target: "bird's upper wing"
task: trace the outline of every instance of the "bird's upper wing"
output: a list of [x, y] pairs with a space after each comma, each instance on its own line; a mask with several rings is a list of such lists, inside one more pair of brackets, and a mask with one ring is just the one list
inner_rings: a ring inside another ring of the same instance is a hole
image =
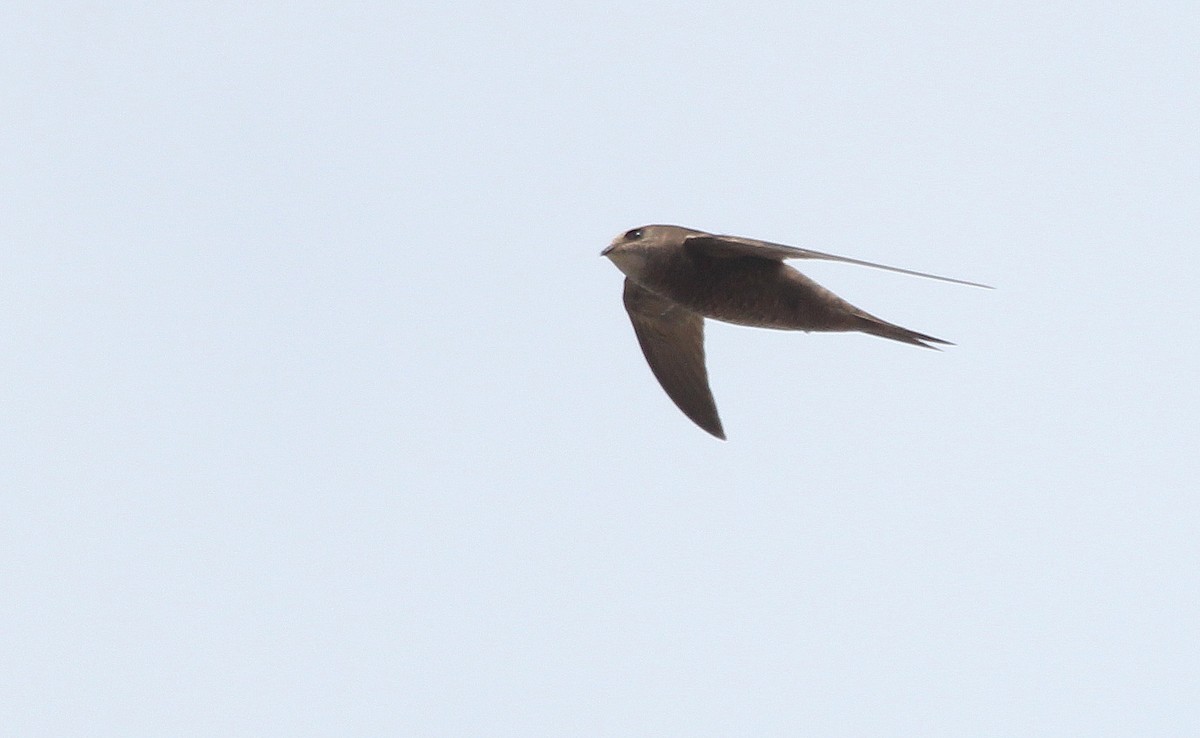
[[707, 432], [721, 439], [725, 436], [708, 382], [705, 360], [703, 317], [637, 285], [627, 278], [625, 282], [623, 300], [643, 353], [653, 373], [666, 393], [686, 416]]
[[821, 252], [742, 237], [705, 234], [697, 234], [684, 238], [684, 247], [714, 258], [751, 257], [776, 260], [789, 259], [816, 259], [837, 261], [954, 283], [980, 287], [991, 288], [988, 285], [930, 274]]

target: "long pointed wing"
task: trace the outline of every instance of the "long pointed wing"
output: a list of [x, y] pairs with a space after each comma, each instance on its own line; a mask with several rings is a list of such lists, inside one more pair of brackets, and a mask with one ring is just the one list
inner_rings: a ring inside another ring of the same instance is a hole
[[708, 382], [705, 360], [703, 318], [625, 279], [623, 300], [644, 355], [653, 373], [666, 393], [685, 415], [707, 432], [723, 440], [725, 436]]
[[840, 256], [832, 254], [741, 237], [703, 234], [687, 237], [684, 242], [686, 248], [696, 249], [709, 256], [724, 257], [749, 256], [770, 259], [816, 259], [836, 261], [953, 283], [992, 289], [989, 285], [931, 274]]

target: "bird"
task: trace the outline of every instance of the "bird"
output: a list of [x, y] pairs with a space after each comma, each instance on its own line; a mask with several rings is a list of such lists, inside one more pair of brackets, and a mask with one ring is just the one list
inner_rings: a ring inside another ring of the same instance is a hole
[[704, 343], [704, 322], [706, 318], [744, 326], [784, 330], [831, 332], [857, 331], [931, 349], [953, 343], [889, 323], [847, 302], [784, 262], [789, 259], [831, 260], [949, 282], [991, 289], [988, 285], [899, 268], [751, 238], [715, 234], [675, 225], [646, 225], [623, 232], [601, 252], [624, 274], [623, 302], [646, 361], [664, 391], [677, 407], [702, 430], [723, 441], [726, 437], [708, 381]]

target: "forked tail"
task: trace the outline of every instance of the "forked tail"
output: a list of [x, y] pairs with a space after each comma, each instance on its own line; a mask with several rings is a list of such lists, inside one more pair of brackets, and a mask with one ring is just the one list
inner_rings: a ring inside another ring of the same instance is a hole
[[955, 345], [951, 342], [904, 328], [900, 326], [886, 322], [873, 316], [865, 315], [858, 330], [873, 335], [927, 348], [938, 350], [937, 346], [929, 344]]

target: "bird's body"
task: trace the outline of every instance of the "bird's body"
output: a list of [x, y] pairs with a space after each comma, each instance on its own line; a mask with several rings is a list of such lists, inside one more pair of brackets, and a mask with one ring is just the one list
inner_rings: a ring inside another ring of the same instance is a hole
[[708, 385], [703, 351], [703, 317], [746, 326], [800, 331], [859, 331], [929, 348], [948, 342], [889, 323], [859, 309], [783, 262], [788, 258], [812, 258], [837, 260], [966, 284], [976, 284], [740, 237], [720, 236], [677, 226], [653, 225], [627, 231], [602, 252], [626, 275], [625, 304], [647, 361], [666, 392], [693, 421], [717, 437], [725, 438]]
[[854, 330], [854, 307], [782, 261], [745, 256], [715, 257], [699, 251], [679, 249], [656, 253], [645, 262], [645, 267], [633, 279], [637, 284], [703, 316], [739, 325], [786, 330], [819, 331]]

